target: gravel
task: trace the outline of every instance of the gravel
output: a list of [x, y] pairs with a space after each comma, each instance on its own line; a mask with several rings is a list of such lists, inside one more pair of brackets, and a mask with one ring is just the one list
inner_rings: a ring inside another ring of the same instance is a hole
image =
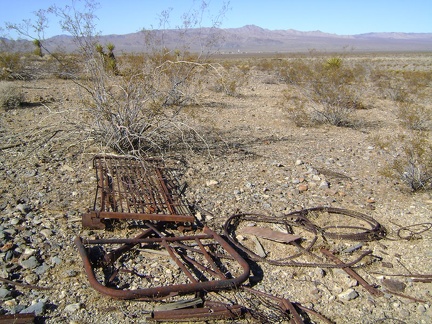
[[[383, 322], [429, 323], [432, 316], [432, 283], [414, 282], [408, 277], [394, 275], [429, 274], [432, 268], [431, 231], [425, 231], [410, 240], [400, 238], [396, 232], [403, 226], [431, 222], [432, 197], [430, 192], [411, 193], [401, 184], [382, 176], [379, 169], [386, 163], [387, 155], [371, 143], [371, 132], [391, 133], [395, 130], [392, 118], [375, 108], [358, 117], [381, 121], [379, 129], [352, 129], [326, 126], [306, 129], [293, 126], [279, 107], [275, 95], [281, 93], [283, 86], [278, 84], [262, 84], [257, 80], [253, 91], [245, 87], [242, 97], [224, 97], [211, 93], [212, 101], [223, 100], [226, 104], [217, 109], [211, 105], [200, 107], [200, 121], [208, 149], [176, 152], [182, 174], [181, 181], [188, 184], [184, 197], [195, 207], [197, 219], [221, 234], [224, 221], [231, 215], [243, 212], [278, 216], [297, 210], [319, 206], [329, 206], [355, 210], [373, 217], [387, 229], [387, 237], [379, 241], [367, 242], [351, 242], [327, 241], [330, 249], [350, 254], [370, 249], [375, 258], [366, 265], [355, 270], [368, 282], [387, 292], [383, 297], [373, 297], [354, 280], [338, 269], [272, 266], [266, 263], [254, 264], [250, 281], [256, 284], [254, 288], [296, 302], [313, 309], [337, 323], [352, 322], [362, 323]], [[34, 313], [48, 323], [139, 323], [157, 303], [113, 300], [94, 291], [89, 285], [72, 239], [77, 235], [87, 237], [104, 236], [100, 232], [81, 229], [80, 215], [92, 207], [96, 185], [91, 160], [98, 147], [87, 147], [84, 151], [78, 146], [71, 145], [70, 139], [63, 139], [36, 150], [25, 145], [2, 151], [0, 160], [0, 279], [7, 279], [0, 282], [0, 314]], [[1, 112], [7, 134], [21, 135], [29, 121], [37, 120], [49, 113], [42, 106]], [[60, 91], [68, 92], [68, 80], [61, 80], [56, 86], [59, 91], [55, 109], [63, 110]], [[246, 303], [254, 298], [226, 291], [226, 298]], [[53, 81], [45, 80], [46, 91], [53, 91]], [[205, 129], [212, 129], [215, 135], [206, 137]], [[392, 291], [404, 294], [409, 298], [394, 295]], [[164, 273], [169, 278], [173, 273]]]

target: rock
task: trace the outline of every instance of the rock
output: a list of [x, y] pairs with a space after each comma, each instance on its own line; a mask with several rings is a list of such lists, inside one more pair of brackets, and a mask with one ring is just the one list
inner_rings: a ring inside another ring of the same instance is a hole
[[329, 183], [327, 181], [323, 180], [324, 181], [321, 181], [319, 185], [319, 189], [328, 189], [329, 187]]
[[82, 304], [80, 303], [73, 303], [75, 304], [70, 304], [65, 307], [64, 311], [68, 313], [73, 313], [79, 310], [80, 308], [81, 310]]
[[51, 258], [51, 263], [54, 265], [58, 265], [62, 263], [62, 259], [56, 256], [55, 256]]
[[75, 270], [69, 269], [65, 271], [64, 274], [68, 277], [73, 277], [77, 276], [77, 272]]
[[22, 213], [22, 214], [26, 214], [30, 212], [32, 208], [31, 207], [30, 205], [24, 204], [19, 204], [14, 208], [16, 209]]
[[33, 269], [39, 266], [39, 262], [37, 260], [35, 256], [31, 256], [31, 257], [25, 260], [21, 260], [19, 263], [23, 268], [28, 269]]
[[360, 295], [353, 289], [351, 288], [343, 292], [338, 295], [338, 298], [342, 300], [349, 301], [354, 299], [358, 297]]
[[206, 186], [208, 187], [213, 186], [218, 184], [220, 183], [216, 180], [210, 180], [206, 181]]
[[296, 167], [297, 166], [304, 164], [304, 163], [301, 159], [297, 159], [295, 163]]
[[28, 313], [33, 313], [37, 316], [41, 315], [43, 312], [46, 304], [46, 300], [42, 300], [38, 302], [33, 304], [30, 306], [24, 309], [20, 312], [21, 314]]
[[10, 290], [4, 288], [0, 288], [0, 299], [3, 299], [9, 297], [11, 295], [11, 291], [8, 291]]
[[24, 277], [24, 281], [29, 284], [31, 285], [35, 284], [39, 281], [39, 277], [35, 274], [34, 273], [27, 275]]
[[38, 275], [42, 275], [43, 274], [49, 269], [50, 269], [50, 266], [48, 264], [44, 263], [35, 269], [35, 273]]
[[310, 187], [306, 184], [301, 184], [298, 186], [298, 190], [301, 192], [304, 192], [308, 190], [309, 188]]
[[40, 231], [40, 233], [46, 238], [48, 238], [52, 236], [53, 232], [49, 229], [46, 228]]
[[406, 284], [398, 280], [392, 279], [388, 279], [384, 278], [382, 281], [382, 284], [388, 289], [395, 292], [404, 292], [406, 287]]
[[60, 171], [63, 172], [73, 172], [74, 170], [73, 168], [65, 164], [66, 165], [61, 166]]

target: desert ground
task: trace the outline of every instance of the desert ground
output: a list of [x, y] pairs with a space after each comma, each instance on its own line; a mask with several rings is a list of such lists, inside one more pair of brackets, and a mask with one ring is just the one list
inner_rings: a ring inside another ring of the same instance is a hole
[[[337, 126], [328, 124], [296, 125], [284, 101], [284, 93], [295, 93], [296, 89], [272, 69], [259, 68], [260, 59], [268, 62], [291, 61], [299, 57], [287, 57], [234, 56], [216, 58], [217, 62], [248, 65], [245, 78], [230, 95], [207, 86], [199, 93], [197, 103], [184, 108], [180, 114], [200, 136], [180, 149], [163, 153], [163, 158], [179, 168], [180, 182], [187, 184], [184, 195], [199, 221], [222, 235], [224, 222], [233, 214], [250, 213], [271, 217], [279, 217], [303, 209], [324, 206], [351, 210], [371, 217], [385, 228], [385, 236], [362, 242], [338, 239], [318, 240], [311, 252], [325, 260], [319, 249], [323, 245], [347, 262], [366, 250], [373, 251], [353, 268], [367, 282], [383, 293], [375, 297], [341, 269], [312, 266], [275, 265], [265, 261], [277, 255], [282, 244], [260, 238], [267, 255], [262, 261], [249, 261], [253, 270], [247, 284], [258, 290], [288, 300], [313, 310], [333, 323], [430, 323], [432, 319], [432, 285], [430, 281], [432, 265], [432, 192], [428, 190], [413, 191], [400, 179], [388, 177], [383, 172], [398, 154], [381, 147], [376, 139], [410, 132], [401, 122], [398, 103], [388, 89], [380, 88], [369, 79], [360, 91], [364, 107], [351, 112], [351, 125]], [[97, 292], [90, 286], [73, 239], [77, 236], [88, 238], [136, 236], [137, 229], [123, 224], [110, 232], [82, 229], [81, 215], [93, 207], [96, 183], [92, 160], [98, 153], [117, 153], [80, 133], [79, 128], [69, 126], [68, 121], [77, 119], [82, 96], [74, 81], [46, 76], [40, 79], [9, 81], [23, 91], [25, 104], [17, 108], [1, 110], [0, 115], [0, 315], [35, 312], [39, 323], [145, 323], [150, 312], [161, 303], [130, 300], [116, 300]], [[352, 54], [342, 57], [344, 63], [359, 64], [373, 71], [409, 71], [432, 72], [432, 57], [430, 53], [392, 53]], [[255, 311], [255, 315], [229, 321], [242, 323], [269, 322], [289, 322], [289, 314], [282, 315], [275, 306], [253, 302], [257, 298], [244, 291], [232, 290], [208, 293], [208, 298], [230, 303], [237, 303]], [[423, 103], [430, 109], [431, 101], [431, 80], [421, 91]], [[304, 322], [323, 323], [324, 319], [310, 314]], [[337, 227], [344, 219], [321, 220]], [[241, 244], [251, 244], [249, 237], [237, 237]], [[313, 263], [317, 261], [304, 254], [302, 261]], [[152, 269], [138, 268], [150, 275]], [[431, 140], [429, 129], [426, 140]]]

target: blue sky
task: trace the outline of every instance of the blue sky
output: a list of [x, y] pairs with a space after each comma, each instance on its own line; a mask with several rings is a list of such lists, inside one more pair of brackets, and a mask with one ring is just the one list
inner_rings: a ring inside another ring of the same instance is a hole
[[[419, 32], [423, 33], [432, 32], [432, 0], [326, 0], [230, 0], [229, 8], [222, 23], [223, 28], [241, 27], [248, 24], [252, 24], [269, 29], [294, 29], [302, 31], [309, 31], [320, 30], [324, 32], [346, 35], [374, 32]], [[97, 28], [102, 34], [123, 34], [136, 32], [144, 28], [150, 29], [159, 27], [159, 19], [162, 11], [171, 8], [169, 22], [166, 27], [175, 28], [181, 24], [181, 15], [200, 8], [201, 0], [99, 0], [100, 8], [95, 12], [98, 17]], [[16, 23], [34, 17], [33, 13], [39, 9], [44, 9], [55, 3], [59, 6], [70, 4], [72, 0], [0, 0], [0, 26], [4, 26], [5, 21]], [[201, 26], [211, 26], [214, 19], [218, 12], [222, 8], [223, 0], [206, 0], [210, 3], [208, 12], [204, 16]], [[51, 21], [49, 30], [45, 33], [47, 37], [62, 33], [56, 22]]]

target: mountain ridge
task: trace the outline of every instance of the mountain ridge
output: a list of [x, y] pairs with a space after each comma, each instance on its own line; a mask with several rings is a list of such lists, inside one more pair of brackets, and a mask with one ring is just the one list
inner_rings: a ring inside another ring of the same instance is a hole
[[[306, 52], [312, 50], [336, 52], [344, 51], [348, 48], [355, 52], [384, 51], [399, 51], [403, 52], [422, 51], [432, 51], [432, 33], [373, 32], [353, 35], [342, 35], [323, 32], [319, 30], [313, 31], [301, 31], [293, 29], [272, 30], [253, 25], [247, 25], [236, 28], [200, 28], [185, 30], [180, 29], [146, 30], [133, 33], [102, 35], [98, 37], [101, 44], [113, 43], [117, 51], [130, 52], [139, 52], [146, 51], [146, 35], [159, 39], [163, 39], [164, 46], [171, 49], [180, 48], [186, 48], [191, 51], [201, 51], [203, 47], [211, 45], [212, 50], [220, 53], [257, 52]], [[46, 44], [50, 50], [61, 48], [67, 51], [74, 51], [73, 37], [65, 35], [56, 35], [46, 40]]]

